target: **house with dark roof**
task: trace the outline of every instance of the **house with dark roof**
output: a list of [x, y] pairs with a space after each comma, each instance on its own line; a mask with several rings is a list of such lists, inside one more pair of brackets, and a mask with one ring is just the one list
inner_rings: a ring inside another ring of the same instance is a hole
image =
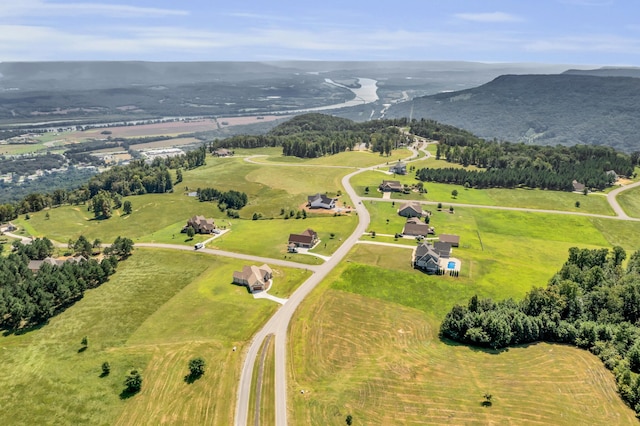
[[403, 190], [403, 186], [399, 181], [395, 180], [383, 180], [379, 187], [379, 189], [383, 192], [400, 192]]
[[434, 251], [441, 257], [439, 258], [449, 258], [451, 255], [452, 250], [452, 246], [450, 243], [446, 242], [445, 242], [438, 241], [434, 242], [433, 247]]
[[331, 209], [335, 208], [335, 204], [338, 198], [330, 198], [323, 194], [318, 193], [314, 195], [308, 196], [308, 207], [312, 209], [318, 208]]
[[451, 244], [452, 247], [459, 247], [459, 244], [460, 238], [458, 235], [446, 234], [440, 234], [439, 237], [439, 241], [442, 242]]
[[440, 260], [440, 256], [434, 249], [434, 247], [427, 243], [424, 243], [418, 246], [417, 246], [413, 253], [413, 257], [412, 262], [414, 268], [422, 270], [428, 273], [438, 273], [440, 269], [439, 264]]
[[258, 291], [268, 290], [270, 286], [273, 275], [273, 270], [267, 265], [265, 264], [259, 267], [253, 265], [251, 266], [244, 266], [242, 271], [233, 271], [233, 284], [242, 285], [247, 287], [251, 293]]
[[219, 148], [213, 152], [213, 156], [214, 155], [218, 157], [225, 157], [233, 155], [232, 151], [229, 150], [224, 148]]
[[296, 248], [300, 247], [303, 248], [311, 248], [315, 246], [319, 240], [316, 232], [311, 229], [308, 229], [303, 232], [299, 234], [290, 234], [288, 242], [289, 246], [288, 247], [292, 246]]
[[398, 210], [398, 215], [405, 217], [422, 217], [424, 213], [422, 209], [421, 204], [418, 202], [413, 201], [409, 201], [400, 206]]
[[410, 236], [425, 236], [435, 233], [435, 229], [428, 224], [421, 222], [417, 217], [407, 219], [407, 220], [404, 226], [402, 234]]
[[187, 229], [190, 225], [194, 229], [196, 233], [203, 234], [209, 234], [213, 233], [216, 228], [214, 221], [214, 219], [208, 219], [200, 215], [196, 215], [189, 219], [186, 225], [182, 230], [182, 232], [186, 232]]
[[405, 163], [400, 160], [388, 170], [390, 171], [390, 172], [395, 174], [406, 175], [407, 173], [407, 167], [406, 163]]

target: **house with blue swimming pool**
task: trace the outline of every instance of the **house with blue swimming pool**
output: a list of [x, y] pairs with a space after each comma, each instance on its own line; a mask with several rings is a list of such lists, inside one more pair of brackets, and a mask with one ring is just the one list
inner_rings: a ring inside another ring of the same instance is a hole
[[[432, 244], [428, 241], [416, 247], [412, 254], [412, 264], [414, 268], [424, 271], [430, 274], [441, 274], [454, 272], [457, 273], [460, 271], [461, 264], [460, 260], [451, 256], [452, 250], [452, 246], [451, 242], [438, 241]], [[457, 241], [459, 244], [459, 237]]]

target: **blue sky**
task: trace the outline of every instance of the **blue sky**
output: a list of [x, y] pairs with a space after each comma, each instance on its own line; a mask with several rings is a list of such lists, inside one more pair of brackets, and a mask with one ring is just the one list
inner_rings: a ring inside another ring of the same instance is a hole
[[77, 60], [234, 61], [309, 60], [458, 60], [492, 62], [528, 62], [597, 65], [640, 65], [640, 2], [636, 0], [431, 0], [397, 1], [327, 0], [316, 2], [284, 0], [258, 1], [176, 0], [0, 0], [0, 61]]

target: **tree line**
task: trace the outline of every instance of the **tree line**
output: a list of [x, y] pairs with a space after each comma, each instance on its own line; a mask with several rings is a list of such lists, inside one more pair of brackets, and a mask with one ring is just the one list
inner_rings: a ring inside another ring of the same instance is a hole
[[0, 328], [14, 330], [40, 324], [70, 306], [82, 297], [85, 290], [96, 287], [107, 281], [117, 268], [119, 258], [123, 258], [121, 249], [123, 245], [127, 248], [126, 239], [119, 238], [115, 248], [109, 251], [104, 259], [99, 262], [90, 258], [77, 262], [65, 262], [61, 265], [53, 265], [45, 262], [41, 264], [37, 272], [32, 272], [29, 268], [29, 261], [34, 260], [42, 260], [52, 255], [55, 249], [49, 239], [36, 239], [30, 244], [23, 244], [18, 241], [13, 243], [11, 253], [7, 256], [0, 256]]
[[225, 191], [221, 191], [214, 188], [197, 188], [197, 194], [199, 201], [203, 202], [208, 201], [218, 201], [218, 205], [222, 211], [226, 210], [227, 208], [237, 210], [242, 209], [248, 202], [248, 197], [246, 193], [233, 190]]
[[602, 190], [614, 183], [618, 175], [633, 176], [635, 164], [631, 156], [617, 152], [611, 147], [577, 145], [571, 147], [559, 146], [555, 147], [481, 141], [459, 141], [454, 143], [442, 142], [437, 146], [436, 159], [444, 158], [449, 162], [461, 164], [465, 167], [471, 165], [478, 166], [481, 170], [471, 170], [455, 168], [431, 169], [425, 168], [417, 171], [416, 176], [419, 180], [446, 183], [452, 183], [479, 188], [499, 187], [512, 188], [521, 186], [533, 188], [573, 191], [573, 180], [583, 184], [588, 188]]
[[316, 113], [298, 115], [288, 121], [277, 126], [264, 135], [237, 135], [210, 143], [210, 151], [220, 148], [236, 148], [283, 147], [283, 155], [304, 158], [314, 158], [326, 155], [331, 155], [353, 149], [357, 145], [364, 144], [375, 152], [387, 155], [401, 143], [406, 142], [406, 137], [398, 128], [407, 124], [407, 119], [377, 120], [357, 123], [347, 119]]
[[467, 305], [455, 305], [445, 317], [440, 328], [441, 337], [472, 345], [498, 349], [513, 345], [542, 341], [568, 343], [588, 350], [600, 358], [606, 367], [614, 373], [620, 395], [636, 412], [640, 412], [640, 250], [631, 255], [626, 268], [622, 266], [627, 254], [621, 247], [591, 250], [575, 248], [570, 249], [567, 261], [544, 288], [533, 288], [520, 302], [510, 299], [498, 302], [473, 296]]

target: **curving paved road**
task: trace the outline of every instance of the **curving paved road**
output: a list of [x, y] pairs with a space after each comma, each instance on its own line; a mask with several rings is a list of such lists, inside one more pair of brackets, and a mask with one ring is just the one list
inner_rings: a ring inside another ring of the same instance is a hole
[[629, 217], [619, 204], [616, 198], [621, 192], [632, 188], [640, 186], [640, 181], [624, 186], [622, 186], [612, 191], [607, 194], [607, 200], [617, 215], [620, 219], [631, 220], [637, 220], [637, 219]]

